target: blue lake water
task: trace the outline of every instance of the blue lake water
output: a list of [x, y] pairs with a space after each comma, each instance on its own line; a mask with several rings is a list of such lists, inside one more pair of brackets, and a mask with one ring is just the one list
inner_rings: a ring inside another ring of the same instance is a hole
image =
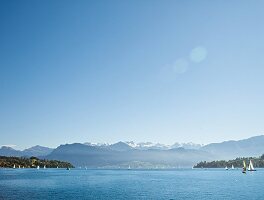
[[240, 170], [232, 170], [216, 169], [204, 170], [200, 169], [160, 170], [80, 170], [76, 169], [68, 171], [61, 169], [43, 169], [39, 170], [33, 169], [0, 169], [0, 200], [11, 200], [15, 199], [24, 200], [36, 199], [41, 200], [57, 200], [61, 199], [65, 200], [72, 199], [76, 200], [87, 199], [241, 199], [264, 199], [264, 170], [259, 170], [255, 172], [249, 172], [243, 175]]

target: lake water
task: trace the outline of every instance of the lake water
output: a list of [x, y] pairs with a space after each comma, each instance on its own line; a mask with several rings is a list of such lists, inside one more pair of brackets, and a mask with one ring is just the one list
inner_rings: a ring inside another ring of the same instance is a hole
[[92, 199], [197, 199], [252, 199], [264, 199], [264, 170], [259, 170], [255, 172], [249, 172], [243, 175], [240, 170], [232, 170], [216, 169], [204, 170], [200, 169], [160, 170], [82, 170], [74, 169], [69, 171], [61, 169], [43, 169], [39, 170], [33, 169], [0, 169], [0, 200], [11, 200], [15, 199], [24, 200], [29, 200], [33, 199], [42, 200], [66, 200], [71, 199], [75, 200]]

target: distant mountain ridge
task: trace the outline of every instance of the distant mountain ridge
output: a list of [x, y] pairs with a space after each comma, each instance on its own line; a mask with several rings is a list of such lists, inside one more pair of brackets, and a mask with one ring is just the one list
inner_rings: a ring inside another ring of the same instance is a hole
[[13, 149], [13, 148], [5, 146], [2, 146], [0, 149], [0, 155], [3, 156], [16, 156], [23, 157], [21, 156], [29, 157], [33, 156], [38, 157], [45, 156], [51, 153], [54, 150], [51, 148], [45, 147], [38, 145], [37, 145], [30, 148], [26, 149], [22, 151]]
[[[204, 145], [199, 144], [191, 143], [193, 142], [185, 143], [177, 143], [177, 142], [172, 145], [163, 144], [159, 143], [145, 142], [136, 143], [132, 141], [123, 142], [121, 141], [120, 140], [119, 145], [121, 145], [121, 143], [126, 144], [132, 148], [141, 150], [154, 149], [166, 150], [171, 149], [178, 148], [182, 147], [186, 149], [198, 149], [202, 147]], [[85, 144], [91, 146], [95, 146], [106, 147], [116, 145], [117, 143], [112, 144], [106, 143], [93, 143], [87, 142], [83, 144]]]
[[30, 148], [26, 149], [22, 151], [23, 153], [24, 154], [30, 156], [30, 155], [33, 156], [45, 156], [51, 153], [54, 149], [46, 147], [40, 146], [41, 145], [38, 145], [34, 146]]
[[2, 146], [0, 149], [0, 155], [3, 156], [21, 156], [21, 153], [23, 152], [14, 149], [10, 147], [6, 146]]
[[50, 159], [54, 159], [71, 162], [76, 166], [79, 166], [93, 168], [104, 168], [111, 167], [118, 168], [121, 166], [128, 166], [136, 163], [140, 163], [144, 169], [145, 165], [154, 167], [159, 166], [172, 168], [173, 167], [185, 167], [194, 165], [198, 161], [208, 158], [212, 159], [210, 154], [204, 151], [187, 149], [182, 148], [178, 148], [166, 150], [152, 149], [143, 150], [135, 149], [126, 144], [127, 143], [120, 142], [106, 147], [96, 146], [91, 146], [79, 143], [61, 145], [57, 148], [50, 154], [45, 158]]
[[100, 167], [101, 168], [115, 168], [132, 166], [137, 167], [149, 167], [153, 168], [157, 167], [161, 168], [182, 167], [191, 166], [201, 161], [210, 161], [218, 159], [233, 159], [239, 157], [256, 157], [262, 155], [264, 152], [264, 134], [246, 139], [235, 141], [232, 140], [219, 143], [213, 143], [206, 145], [202, 145], [191, 143], [176, 143], [172, 145], [166, 145], [158, 143], [144, 142], [138, 143], [121, 141], [113, 144], [104, 143], [100, 144], [94, 143], [78, 143], [61, 145], [54, 149], [43, 147], [38, 145], [21, 151], [9, 147], [5, 147], [0, 148], [0, 155], [5, 156], [34, 156], [49, 159], [55, 159], [70, 162], [77, 166], [84, 166], [94, 168]]
[[246, 139], [235, 141], [234, 140], [221, 142], [222, 143], [212, 143], [204, 146], [200, 148], [200, 149], [210, 153], [216, 156], [217, 159], [233, 159], [237, 157], [256, 157], [262, 155], [264, 152], [264, 135], [259, 135], [261, 136], [256, 136]]

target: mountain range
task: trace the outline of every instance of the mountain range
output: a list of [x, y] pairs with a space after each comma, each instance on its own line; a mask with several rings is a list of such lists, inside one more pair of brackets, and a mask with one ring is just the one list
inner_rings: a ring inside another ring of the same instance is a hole
[[0, 155], [7, 156], [22, 156], [27, 157], [34, 156], [45, 159], [55, 159], [70, 162], [74, 165], [77, 166], [93, 168], [126, 168], [129, 166], [136, 168], [162, 168], [185, 167], [193, 166], [195, 164], [200, 161], [209, 161], [217, 159], [232, 159], [239, 157], [259, 156], [264, 153], [264, 135], [236, 141], [227, 141], [219, 143], [213, 143], [206, 145], [202, 145], [191, 143], [176, 143], [172, 145], [166, 145], [157, 143], [145, 142], [140, 143], [128, 142], [119, 142], [112, 144], [102, 143], [104, 144], [94, 143], [78, 143], [61, 145], [54, 149], [37, 145], [22, 151], [16, 150], [10, 147], [3, 146], [0, 149]]
[[141, 164], [139, 165], [148, 166], [178, 167], [180, 166], [184, 167], [192, 165], [198, 161], [210, 158], [210, 154], [206, 152], [198, 150], [179, 148], [166, 150], [152, 149], [143, 150], [135, 149], [123, 142], [119, 142], [117, 143], [106, 147], [96, 146], [91, 146], [78, 143], [72, 144], [61, 145], [57, 148], [50, 154], [45, 158], [50, 159], [56, 159], [64, 161], [67, 160], [77, 166], [86, 166], [92, 168], [96, 167], [109, 168], [116, 168], [126, 164], [127, 168], [130, 165], [134, 166], [136, 162]]
[[165, 150], [182, 147], [182, 148], [189, 149], [198, 149], [202, 147], [204, 145], [199, 144], [191, 143], [193, 142], [187, 143], [175, 143], [172, 145], [163, 144], [159, 143], [145, 142], [136, 143], [132, 141], [127, 141], [129, 142], [119, 142], [114, 144], [102, 143], [90, 143], [88, 142], [83, 144], [85, 144], [91, 146], [98, 146], [105, 147], [113, 145], [120, 143], [122, 143], [126, 144], [132, 148], [135, 149], [143, 150], [152, 149], [156, 149]]
[[0, 155], [3, 156], [17, 156], [22, 157], [20, 156], [29, 157], [33, 156], [38, 157], [45, 156], [51, 153], [54, 149], [46, 147], [40, 146], [41, 145], [37, 145], [30, 148], [26, 149], [22, 151], [13, 149], [13, 148], [6, 146], [2, 146], [0, 149]]
[[199, 149], [208, 152], [212, 154], [218, 159], [233, 159], [239, 157], [257, 157], [263, 154], [264, 152], [264, 136], [262, 135], [260, 136], [256, 136], [246, 139], [235, 141], [233, 140], [229, 141], [225, 141], [221, 143], [212, 143], [204, 146]]

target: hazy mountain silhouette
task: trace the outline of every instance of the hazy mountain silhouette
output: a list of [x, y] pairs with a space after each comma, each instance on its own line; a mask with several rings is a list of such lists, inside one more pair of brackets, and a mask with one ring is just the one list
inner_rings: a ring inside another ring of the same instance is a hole
[[10, 147], [4, 146], [3, 145], [0, 149], [0, 155], [3, 156], [22, 156], [22, 155], [21, 151], [16, 150]]
[[37, 145], [37, 146], [32, 147], [24, 150], [22, 151], [13, 149], [13, 148], [5, 146], [2, 146], [0, 149], [0, 155], [3, 156], [23, 156], [27, 157], [36, 156], [36, 157], [45, 156], [51, 153], [54, 150], [51, 148], [45, 147]]
[[122, 142], [120, 140], [120, 142], [110, 145], [109, 146], [110, 149], [118, 151], [127, 151], [133, 149], [132, 147], [127, 144], [128, 143]]
[[[155, 149], [151, 143], [144, 143], [139, 149], [139, 145], [131, 142], [120, 142], [110, 145], [95, 145], [91, 146], [82, 144], [74, 144], [62, 145], [56, 149], [46, 157], [49, 159], [57, 159], [71, 162], [75, 165], [80, 166], [95, 167], [112, 166], [121, 165], [125, 163], [140, 162], [150, 163], [154, 165], [158, 165], [160, 164], [177, 167], [178, 166], [191, 166], [197, 162], [205, 160], [209, 161], [215, 159], [231, 159], [244, 156], [258, 156], [264, 153], [264, 136], [257, 136], [252, 138], [236, 141], [230, 141], [219, 143], [212, 143], [199, 148], [195, 145], [197, 149], [186, 149], [182, 147], [178, 148], [165, 149], [169, 146], [165, 146], [157, 145]], [[186, 147], [190, 144], [191, 148], [193, 143], [186, 143]], [[177, 143], [173, 146], [177, 147]]]
[[113, 146], [115, 148], [114, 146], [119, 146], [121, 145], [126, 149], [132, 149], [130, 148], [142, 150], [153, 149], [165, 150], [182, 147], [186, 149], [198, 149], [203, 146], [200, 144], [196, 144], [191, 142], [187, 143], [177, 143], [177, 142], [172, 145], [163, 144], [161, 143], [143, 142], [136, 143], [132, 141], [121, 142], [121, 141], [119, 142], [114, 144], [102, 143], [93, 143], [89, 142], [83, 143], [90, 146], [97, 146], [104, 147]]
[[51, 153], [54, 149], [46, 147], [40, 146], [41, 145], [37, 145], [35, 146], [34, 146], [30, 148], [23, 150], [22, 153], [24, 156], [34, 156], [38, 157], [41, 156], [45, 156]]
[[45, 158], [50, 159], [56, 159], [64, 161], [68, 161], [77, 166], [97, 167], [112, 166], [116, 166], [136, 161], [150, 163], [154, 165], [159, 164], [167, 165], [176, 167], [179, 166], [191, 166], [201, 160], [208, 159], [213, 157], [208, 153], [203, 151], [197, 150], [187, 150], [183, 148], [172, 149], [168, 150], [141, 150], [135, 149], [128, 147], [123, 143], [118, 143], [106, 147], [90, 146], [78, 143], [72, 144], [61, 145]]
[[47, 148], [49, 147], [35, 146], [22, 151], [16, 150], [10, 147], [4, 147], [0, 148], [0, 155], [7, 156], [28, 156], [26, 157], [35, 156], [50, 159], [55, 159], [70, 162], [76, 166], [85, 166], [93, 168], [102, 167], [113, 166], [117, 167], [130, 165], [130, 163], [138, 163], [141, 165], [165, 167], [164, 166], [174, 167], [183, 166], [181, 167], [191, 166], [201, 161], [209, 161], [217, 159], [233, 159], [238, 157], [261, 156], [264, 152], [264, 136], [257, 136], [246, 139], [235, 141], [227, 141], [219, 143], [213, 143], [203, 146], [191, 143], [180, 144], [176, 143], [173, 145], [154, 144], [149, 142], [142, 143], [126, 142], [120, 142], [113, 144], [103, 143], [105, 144], [83, 143], [85, 144], [78, 143], [61, 145], [55, 149]]
[[232, 159], [238, 157], [242, 157], [259, 156], [263, 154], [264, 152], [264, 135], [260, 135], [262, 136], [257, 136], [246, 139], [235, 141], [227, 141], [220, 143], [212, 143], [204, 146], [199, 149], [203, 150], [208, 152], [216, 156], [217, 159]]

